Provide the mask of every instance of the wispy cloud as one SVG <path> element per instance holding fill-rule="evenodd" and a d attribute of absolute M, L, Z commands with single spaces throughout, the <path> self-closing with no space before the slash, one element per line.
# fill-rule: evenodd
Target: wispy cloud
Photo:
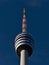
<path fill-rule="evenodd" d="M 5 2 L 9 0 L 0 0 L 0 4 L 1 2 Z"/>
<path fill-rule="evenodd" d="M 43 4 L 48 3 L 48 0 L 26 0 L 25 3 L 31 6 L 42 6 Z"/>
<path fill-rule="evenodd" d="M 0 0 L 0 5 L 2 5 L 7 2 L 9 1 L 7 0 Z"/>
<path fill-rule="evenodd" d="M 32 2 L 30 4 L 34 6 L 41 6 L 45 3 L 49 1 L 47 0 L 32 0 Z"/>

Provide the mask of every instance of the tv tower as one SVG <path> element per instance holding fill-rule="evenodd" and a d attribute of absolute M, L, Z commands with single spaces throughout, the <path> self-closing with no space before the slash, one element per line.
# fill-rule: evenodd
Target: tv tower
<path fill-rule="evenodd" d="M 27 29 L 26 18 L 26 11 L 24 7 L 23 11 L 23 15 L 22 24 L 22 33 L 17 35 L 15 39 L 15 50 L 17 53 L 19 57 L 20 55 L 20 65 L 28 65 L 28 57 L 31 56 L 31 55 L 33 51 L 33 46 L 34 42 L 32 36 L 27 33 Z"/>

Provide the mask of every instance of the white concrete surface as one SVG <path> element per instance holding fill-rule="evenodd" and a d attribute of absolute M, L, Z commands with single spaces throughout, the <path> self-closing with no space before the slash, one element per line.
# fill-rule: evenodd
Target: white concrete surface
<path fill-rule="evenodd" d="M 28 65 L 28 51 L 27 50 L 23 50 L 21 51 L 20 60 L 20 65 Z"/>

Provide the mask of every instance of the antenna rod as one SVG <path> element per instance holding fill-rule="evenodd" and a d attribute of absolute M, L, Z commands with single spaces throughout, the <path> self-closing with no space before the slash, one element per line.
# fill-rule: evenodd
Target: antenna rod
<path fill-rule="evenodd" d="M 26 18 L 26 11 L 24 7 L 23 11 L 23 15 L 22 24 L 22 32 L 27 32 L 27 31 L 26 28 L 27 30 Z"/>

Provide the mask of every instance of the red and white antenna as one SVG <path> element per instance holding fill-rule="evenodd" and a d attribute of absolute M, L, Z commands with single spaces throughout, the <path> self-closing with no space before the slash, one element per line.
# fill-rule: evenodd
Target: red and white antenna
<path fill-rule="evenodd" d="M 23 11 L 23 15 L 22 24 L 22 32 L 27 32 L 27 28 L 26 19 L 26 11 L 24 7 Z"/>

